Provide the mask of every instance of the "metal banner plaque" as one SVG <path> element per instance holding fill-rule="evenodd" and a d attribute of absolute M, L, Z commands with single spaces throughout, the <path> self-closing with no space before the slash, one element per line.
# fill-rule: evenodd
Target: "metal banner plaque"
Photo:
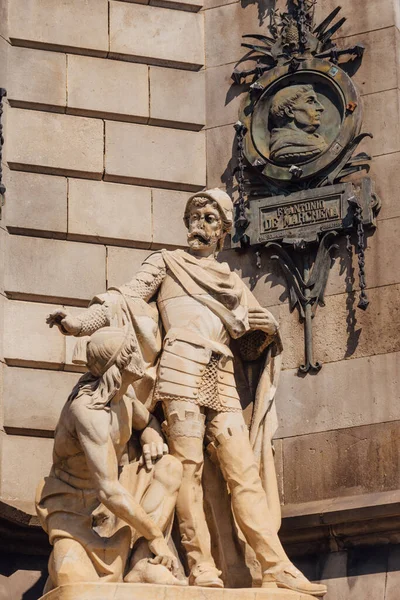
<path fill-rule="evenodd" d="M 351 226 L 352 218 L 352 211 L 349 212 L 349 206 L 348 199 L 354 194 L 352 184 L 338 184 L 327 188 L 295 193 L 288 196 L 279 196 L 253 200 L 251 204 L 251 224 L 248 232 L 250 239 L 250 244 L 260 244 L 273 241 L 301 239 L 307 241 L 316 241 L 319 234 L 334 230 L 339 231 Z"/>

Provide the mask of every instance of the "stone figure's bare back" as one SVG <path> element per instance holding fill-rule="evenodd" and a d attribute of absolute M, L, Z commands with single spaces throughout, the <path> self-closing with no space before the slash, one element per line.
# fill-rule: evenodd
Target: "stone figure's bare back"
<path fill-rule="evenodd" d="M 81 481 L 83 487 L 91 487 L 91 476 L 89 471 L 85 454 L 77 434 L 77 418 L 82 419 L 82 413 L 86 421 L 86 427 L 90 426 L 93 413 L 103 412 L 104 419 L 108 424 L 108 431 L 119 465 L 126 450 L 132 431 L 132 401 L 129 397 L 125 397 L 118 402 L 112 402 L 110 406 L 106 408 L 96 409 L 90 408 L 91 398 L 86 395 L 82 396 L 66 403 L 62 411 L 59 423 L 56 429 L 53 454 L 53 468 L 57 476 L 67 475 Z M 79 417 L 76 416 L 79 411 Z"/>

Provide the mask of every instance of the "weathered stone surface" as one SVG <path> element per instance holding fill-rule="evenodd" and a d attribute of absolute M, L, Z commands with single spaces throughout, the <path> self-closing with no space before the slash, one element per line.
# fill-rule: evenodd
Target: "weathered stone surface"
<path fill-rule="evenodd" d="M 246 86 L 234 84 L 231 76 L 235 66 L 235 62 L 230 64 L 207 68 L 206 71 L 206 105 L 207 109 L 206 124 L 206 128 L 217 127 L 224 125 L 235 123 L 238 119 L 239 106 L 243 99 Z"/>
<path fill-rule="evenodd" d="M 367 311 L 362 311 L 357 308 L 358 298 L 357 293 L 331 296 L 326 298 L 326 307 L 318 310 L 313 324 L 314 338 L 314 357 L 323 363 L 334 362 L 352 357 L 356 358 L 366 356 L 396 352 L 400 350 L 400 307 L 399 303 L 400 291 L 400 285 L 391 285 L 368 290 L 370 305 Z M 289 369 L 298 367 L 304 361 L 304 352 L 303 347 L 304 341 L 303 326 L 299 322 L 297 312 L 289 313 L 288 306 L 284 304 L 279 307 L 279 318 L 285 351 L 284 358 L 284 368 Z"/>
<path fill-rule="evenodd" d="M 241 39 L 242 35 L 250 33 L 259 34 L 265 34 L 265 26 L 260 26 L 258 15 L 258 7 L 254 4 L 249 4 L 244 9 L 240 2 L 218 7 L 212 10 L 205 11 L 206 51 L 206 66 L 211 67 L 235 62 L 244 56 L 244 50 L 241 46 Z"/>
<path fill-rule="evenodd" d="M 32 107 L 38 107 L 45 106 L 59 112 L 63 111 L 66 104 L 67 87 L 66 82 L 66 56 L 60 53 L 37 50 L 27 48 L 11 47 L 9 53 L 9 65 L 7 85 L 7 96 L 11 105 L 24 105 L 28 104 Z"/>
<path fill-rule="evenodd" d="M 28 430 L 53 431 L 59 418 L 61 410 L 78 378 L 78 374 L 50 370 L 30 369 L 4 366 L 4 427 L 22 430 Z"/>
<path fill-rule="evenodd" d="M 61 308 L 57 305 L 45 304 L 34 302 L 25 302 L 9 300 L 5 303 L 4 326 L 4 358 L 10 364 L 24 364 L 28 366 L 51 366 L 63 364 L 65 360 L 65 340 L 55 328 L 50 330 L 46 322 L 46 318 L 52 311 Z"/>
<path fill-rule="evenodd" d="M 375 30 L 388 27 L 394 24 L 394 2 L 390 0 L 383 2 L 380 0 L 369 0 L 367 3 L 362 0 L 352 0 L 352 2 L 343 3 L 343 8 L 340 15 L 346 17 L 346 21 L 338 34 L 342 37 Z M 318 22 L 322 21 L 329 13 L 337 7 L 335 0 L 325 0 L 317 4 L 315 17 Z"/>
<path fill-rule="evenodd" d="M 100 179 L 103 172 L 103 155 L 104 137 L 103 124 L 100 120 L 28 110 L 11 109 L 8 113 L 6 158 L 11 168 L 15 168 L 57 174 L 71 174 L 84 175 L 88 178 Z"/>
<path fill-rule="evenodd" d="M 235 161 L 232 157 L 234 152 L 235 138 L 235 131 L 231 125 L 213 128 L 206 131 L 207 153 L 207 187 L 225 187 L 230 194 L 233 184 L 233 177 L 232 175 Z"/>
<path fill-rule="evenodd" d="M 105 248 L 98 245 L 13 235 L 9 239 L 7 246 L 5 289 L 8 295 L 15 297 L 37 296 L 49 299 L 59 298 L 85 300 L 91 298 L 95 293 L 99 293 L 105 289 Z"/>
<path fill-rule="evenodd" d="M 276 261 L 270 259 L 271 252 L 261 252 L 262 269 L 257 268 L 257 259 L 254 250 L 246 249 L 246 251 L 227 249 L 219 255 L 218 260 L 228 263 L 233 271 L 234 269 L 255 295 L 262 306 L 267 307 L 276 306 L 287 300 L 286 283 L 281 268 Z"/>
<path fill-rule="evenodd" d="M 145 122 L 149 115 L 149 100 L 148 69 L 147 65 L 142 65 L 107 59 L 98 59 L 90 57 L 68 55 L 68 113 L 93 114 L 104 116 L 111 115 L 117 119 Z"/>
<path fill-rule="evenodd" d="M 191 72 L 181 70 L 158 67 L 150 67 L 150 124 L 167 124 L 174 123 L 179 127 L 199 129 L 205 124 L 205 71 Z"/>
<path fill-rule="evenodd" d="M 7 435 L 2 437 L 1 468 L 1 500 L 17 501 L 34 515 L 34 501 L 36 488 L 41 478 L 48 475 L 51 464 L 53 440 L 45 438 L 21 436 Z"/>
<path fill-rule="evenodd" d="M 55 5 L 53 0 L 12 0 L 9 7 L 9 37 L 15 44 L 24 45 L 47 46 L 66 49 L 78 49 L 82 52 L 96 53 L 104 56 L 108 50 L 108 0 L 71 0 L 59 2 Z"/>
<path fill-rule="evenodd" d="M 7 192 L 6 202 L 4 208 L 4 220 L 8 227 L 14 230 L 30 230 L 53 233 L 67 233 L 67 178 L 7 170 L 5 181 Z"/>
<path fill-rule="evenodd" d="M 81 179 L 69 179 L 69 188 L 68 234 L 72 237 L 79 237 L 94 240 L 115 240 L 119 243 L 123 240 L 130 243 L 136 242 L 150 246 L 152 235 L 151 192 L 150 188 L 110 183 L 89 181 Z M 82 270 L 80 278 L 85 278 Z"/>
<path fill-rule="evenodd" d="M 49 593 L 45 596 L 46 600 L 75 600 L 79 596 L 79 600 L 97 600 L 100 587 L 102 600 L 204 600 L 205 596 L 204 589 L 196 586 L 185 587 L 167 586 L 154 586 L 150 584 L 116 584 L 102 583 L 100 584 L 86 584 L 64 585 Z M 206 594 L 208 600 L 255 600 L 311 600 L 311 596 L 281 589 L 216 589 L 208 588 Z"/>
<path fill-rule="evenodd" d="M 367 94 L 392 89 L 397 87 L 397 65 L 396 54 L 393 50 L 396 45 L 396 29 L 394 26 L 369 32 L 338 39 L 338 48 L 346 48 L 351 47 L 357 44 L 363 44 L 365 47 L 365 53 L 360 65 L 352 77 L 352 79 L 361 94 Z M 347 7 L 344 7 L 343 13 L 347 12 Z"/>
<path fill-rule="evenodd" d="M 370 174 L 375 182 L 376 190 L 380 197 L 382 202 L 382 207 L 378 216 L 378 220 L 400 216 L 400 204 L 398 201 L 398 191 L 400 187 L 400 170 L 398 167 L 400 159 L 400 153 L 394 153 L 386 155 L 382 155 L 374 158 L 371 162 L 371 169 Z"/>
<path fill-rule="evenodd" d="M 279 426 L 276 437 L 281 438 L 297 436 L 336 429 L 400 420 L 400 352 L 326 364 L 317 377 L 299 377 L 296 370 L 282 371 L 276 398 Z"/>
<path fill-rule="evenodd" d="M 297 503 L 341 496 L 351 496 L 359 494 L 399 489 L 400 458 L 398 447 L 398 440 L 400 432 L 400 420 L 389 423 L 375 424 L 284 439 L 283 444 L 284 494 L 286 504 Z"/>
<path fill-rule="evenodd" d="M 170 9 L 124 2 L 110 1 L 110 55 L 117 55 L 130 56 L 132 60 L 138 60 L 149 63 L 190 68 L 200 68 L 204 63 L 204 32 L 203 15 L 184 11 L 174 11 Z"/>
<path fill-rule="evenodd" d="M 166 245 L 179 246 L 187 246 L 187 231 L 182 219 L 189 194 L 187 193 L 167 190 L 153 189 L 153 246 L 162 247 Z"/>
<path fill-rule="evenodd" d="M 108 287 L 121 285 L 131 280 L 142 263 L 151 252 L 148 250 L 132 249 L 113 247 L 111 246 L 107 248 L 107 283 Z"/>
<path fill-rule="evenodd" d="M 321 568 L 320 576 L 321 578 L 321 583 L 326 583 L 328 590 L 328 592 L 324 598 L 327 600 L 348 600 L 349 596 L 349 582 L 347 578 L 347 568 L 348 554 L 345 552 L 333 552 L 324 557 L 324 561 L 320 560 Z"/>
<path fill-rule="evenodd" d="M 400 218 L 380 220 L 379 225 L 375 231 L 372 230 L 366 233 L 367 245 L 365 252 L 365 270 L 368 287 L 378 287 L 400 282 L 400 261 L 393 260 L 394 249 L 400 236 Z M 327 295 L 336 294 L 359 289 L 358 272 L 358 255 L 354 249 L 352 255 L 346 250 L 346 240 L 344 236 L 339 242 L 340 246 L 335 263 L 331 270 L 326 292 Z"/>
<path fill-rule="evenodd" d="M 367 95 L 363 97 L 364 112 L 364 119 L 363 130 L 373 134 L 373 139 L 368 138 L 361 143 L 359 149 L 369 153 L 374 156 L 396 152 L 400 151 L 400 129 L 399 106 L 399 90 L 393 89 L 386 91 Z"/>
<path fill-rule="evenodd" d="M 106 179 L 114 181 L 125 181 L 133 183 L 156 184 L 162 187 L 171 187 L 181 189 L 196 190 L 202 188 L 205 184 L 205 141 L 204 132 L 195 132 L 132 124 L 113 122 L 106 122 Z"/>

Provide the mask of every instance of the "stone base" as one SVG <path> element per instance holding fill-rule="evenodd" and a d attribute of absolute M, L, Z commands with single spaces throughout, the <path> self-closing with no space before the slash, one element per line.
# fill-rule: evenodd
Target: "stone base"
<path fill-rule="evenodd" d="M 274 588 L 262 589 L 258 588 L 246 589 L 217 589 L 193 587 L 164 586 L 147 584 L 107 583 L 102 584 L 89 583 L 85 584 L 72 584 L 61 586 L 43 596 L 40 600 L 316 600 L 312 596 L 282 589 Z"/>

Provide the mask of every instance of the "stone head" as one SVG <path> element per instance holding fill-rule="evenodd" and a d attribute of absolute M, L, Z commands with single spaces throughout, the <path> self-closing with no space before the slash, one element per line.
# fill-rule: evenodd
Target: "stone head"
<path fill-rule="evenodd" d="M 191 249 L 195 253 L 200 254 L 204 253 L 208 255 L 222 249 L 224 239 L 227 233 L 231 231 L 233 220 L 233 204 L 228 194 L 216 188 L 198 193 L 190 197 L 187 203 L 184 215 L 184 223 L 188 230 L 188 243 Z"/>
<path fill-rule="evenodd" d="M 92 334 L 88 341 L 86 348 L 87 365 L 91 374 L 96 377 L 101 377 L 105 374 L 112 368 L 115 372 L 118 371 L 122 375 L 126 375 L 133 380 L 140 378 L 143 374 L 143 361 L 140 353 L 136 336 L 132 328 L 104 327 Z"/>
<path fill-rule="evenodd" d="M 295 85 L 284 88 L 276 93 L 270 109 L 270 117 L 274 126 L 280 128 L 287 126 L 289 123 L 293 123 L 297 128 L 303 130 L 308 133 L 314 133 L 321 123 L 321 115 L 324 110 L 323 106 L 319 101 L 312 85 Z"/>

